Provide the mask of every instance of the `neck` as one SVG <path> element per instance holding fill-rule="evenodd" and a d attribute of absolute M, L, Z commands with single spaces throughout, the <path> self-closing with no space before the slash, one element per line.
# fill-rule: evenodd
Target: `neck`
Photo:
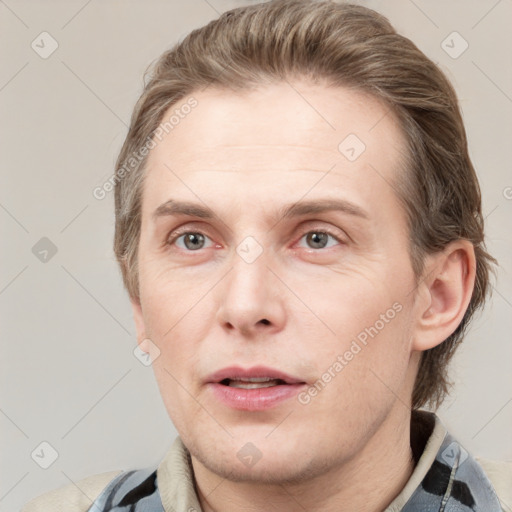
<path fill-rule="evenodd" d="M 264 510 L 271 511 L 290 512 L 300 510 L 330 512 L 351 511 L 378 512 L 384 510 L 402 490 L 414 470 L 414 464 L 410 443 L 410 414 L 400 402 L 392 411 L 380 428 L 357 455 L 348 460 L 332 466 L 323 474 L 313 479 L 298 484 L 288 485 L 247 482 L 232 482 L 212 473 L 192 456 L 192 461 L 200 502 L 204 512 L 233 512 L 242 510 L 248 512 Z"/>

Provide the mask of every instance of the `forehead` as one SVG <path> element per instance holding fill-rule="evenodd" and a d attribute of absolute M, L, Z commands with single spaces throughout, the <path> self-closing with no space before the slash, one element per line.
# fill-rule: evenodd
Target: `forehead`
<path fill-rule="evenodd" d="M 303 195 L 343 189 L 352 196 L 358 191 L 361 199 L 371 202 L 376 188 L 382 197 L 395 193 L 392 184 L 397 174 L 404 146 L 403 136 L 398 122 L 387 106 L 371 95 L 350 89 L 295 81 L 278 83 L 239 93 L 211 87 L 190 95 L 196 102 L 194 109 L 184 109 L 178 120 L 149 153 L 142 211 L 159 206 L 169 196 L 181 195 L 196 201 L 203 195 L 217 197 L 219 208 L 229 200 L 243 205 L 266 202 L 297 200 Z M 186 103 L 186 98 L 168 110 L 163 116 L 162 124 L 174 114 L 180 114 L 180 106 Z"/>

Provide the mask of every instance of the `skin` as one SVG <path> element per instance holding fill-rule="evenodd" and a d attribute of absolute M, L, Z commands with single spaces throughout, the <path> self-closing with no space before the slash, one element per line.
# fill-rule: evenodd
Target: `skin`
<path fill-rule="evenodd" d="M 381 511 L 399 494 L 414 469 L 409 441 L 411 394 L 421 351 L 439 344 L 457 328 L 468 305 L 474 283 L 474 254 L 472 245 L 464 240 L 453 242 L 443 252 L 427 257 L 425 274 L 417 284 L 410 261 L 406 215 L 392 185 L 399 176 L 400 152 L 406 151 L 397 121 L 377 99 L 360 92 L 297 80 L 262 86 L 256 90 L 237 94 L 211 87 L 193 94 L 199 104 L 150 152 L 143 195 L 139 258 L 140 300 L 131 298 L 140 347 L 155 357 L 153 367 L 165 406 L 191 456 L 201 504 L 205 511 L 313 510 Z M 292 398 L 267 411 L 236 411 L 219 402 L 205 385 L 205 378 L 214 371 L 236 364 L 245 368 L 264 364 L 314 384 L 350 346 L 358 334 L 374 324 L 397 302 L 402 308 L 307 405 Z M 284 220 L 277 212 L 285 204 L 327 198 L 344 198 L 366 211 L 367 219 L 334 210 Z M 212 220 L 181 215 L 151 218 L 157 207 L 171 198 L 210 207 L 217 215 Z M 349 161 L 337 147 L 350 134 L 356 134 L 367 148 L 355 161 Z M 263 252 L 250 264 L 235 249 L 248 235 L 256 239 Z M 246 443 L 252 443 L 262 455 L 255 465 L 247 466 L 236 455 Z M 190 248 L 182 236 L 166 244 L 177 228 L 204 236 Z M 311 241 L 311 232 L 331 232 L 320 247 Z"/>

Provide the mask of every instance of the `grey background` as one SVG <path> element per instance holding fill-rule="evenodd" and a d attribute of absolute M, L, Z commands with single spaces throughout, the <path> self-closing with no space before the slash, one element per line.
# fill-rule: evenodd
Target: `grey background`
<path fill-rule="evenodd" d="M 141 90 L 142 75 L 148 64 L 178 39 L 241 2 L 216 0 L 170 1 L 45 1 L 0 0 L 1 67 L 0 74 L 0 103 L 2 154 L 0 218 L 3 233 L 0 284 L 2 355 L 0 362 L 0 425 L 2 440 L 0 479 L 0 511 L 13 511 L 36 495 L 96 473 L 156 465 L 177 435 L 166 413 L 150 368 L 143 365 L 133 354 L 136 343 L 131 311 L 111 249 L 113 234 L 113 195 L 98 201 L 91 192 L 111 175 L 133 106 Z M 508 0 L 452 1 L 389 0 L 359 2 L 386 14 L 397 29 L 410 38 L 449 75 L 459 95 L 467 127 L 472 157 L 481 181 L 489 249 L 501 263 L 493 299 L 475 323 L 452 365 L 457 387 L 438 413 L 452 432 L 475 456 L 512 460 L 512 343 L 512 246 L 510 227 L 512 208 L 511 142 L 512 86 L 511 43 L 512 2 Z M 45 59 L 31 47 L 32 41 L 40 53 L 52 47 L 45 30 L 59 43 L 56 51 Z M 59 456 L 46 470 L 39 465 L 50 462 L 51 452 L 41 441 L 49 442 Z M 58 251 L 53 256 L 49 242 L 41 239 L 46 236 Z M 465 45 L 455 30 L 470 46 L 455 59 Z"/>

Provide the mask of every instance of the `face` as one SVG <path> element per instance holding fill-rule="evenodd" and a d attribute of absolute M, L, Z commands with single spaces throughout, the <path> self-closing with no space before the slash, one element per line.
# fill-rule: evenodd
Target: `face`
<path fill-rule="evenodd" d="M 371 442 L 401 436 L 410 411 L 409 402 L 416 368 L 411 359 L 414 319 L 417 314 L 414 277 L 409 256 L 407 220 L 392 184 L 397 178 L 403 139 L 396 121 L 376 99 L 359 92 L 296 81 L 271 85 L 241 94 L 211 88 L 192 94 L 198 105 L 151 150 L 143 193 L 142 224 L 139 252 L 140 303 L 133 302 L 139 340 L 146 338 L 142 348 L 156 356 L 152 366 L 168 413 L 196 463 L 219 475 L 241 481 L 300 481 L 341 465 L 368 449 Z M 173 105 L 165 119 L 178 107 Z"/>

